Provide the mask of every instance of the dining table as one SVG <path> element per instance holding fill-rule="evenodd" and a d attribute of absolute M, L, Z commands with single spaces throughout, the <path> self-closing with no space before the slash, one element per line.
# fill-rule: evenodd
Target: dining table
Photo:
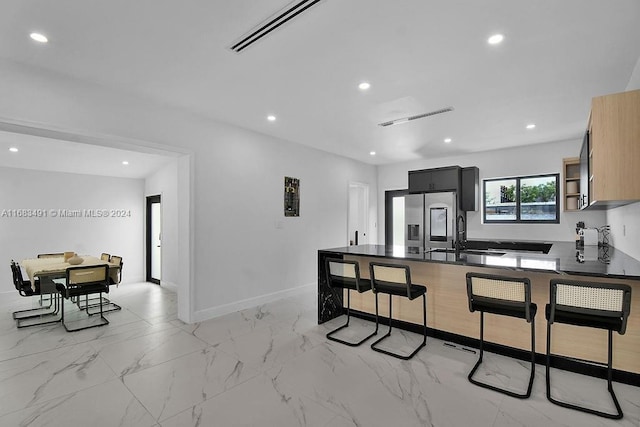
<path fill-rule="evenodd" d="M 79 266 L 109 265 L 109 273 L 112 283 L 118 283 L 118 277 L 120 266 L 119 264 L 112 263 L 90 255 L 80 255 L 83 261 L 79 264 L 72 264 L 65 260 L 64 256 L 56 257 L 34 258 L 30 258 L 22 260 L 21 265 L 25 270 L 30 281 L 32 289 L 35 291 L 36 278 L 40 279 L 40 292 L 43 294 L 56 292 L 55 281 L 66 279 L 66 272 L 68 268 Z"/>

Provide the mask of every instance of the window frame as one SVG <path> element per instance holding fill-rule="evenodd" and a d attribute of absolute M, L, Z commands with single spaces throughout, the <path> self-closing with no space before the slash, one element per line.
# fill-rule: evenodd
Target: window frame
<path fill-rule="evenodd" d="M 482 216 L 483 224 L 560 224 L 560 202 L 561 198 L 560 191 L 560 173 L 551 173 L 549 174 L 528 175 L 494 178 L 489 178 L 483 179 L 482 206 Z M 555 192 L 556 196 L 555 204 L 556 208 L 555 212 L 556 214 L 554 219 L 544 220 L 525 220 L 521 219 L 521 193 L 520 189 L 522 180 L 534 178 L 551 178 L 555 178 L 556 188 Z M 486 186 L 487 182 L 498 181 L 515 179 L 516 219 L 487 219 L 486 200 Z"/>

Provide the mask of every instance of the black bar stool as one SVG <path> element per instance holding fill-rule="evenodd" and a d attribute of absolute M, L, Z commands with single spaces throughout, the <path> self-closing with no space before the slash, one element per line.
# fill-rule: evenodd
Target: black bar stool
<path fill-rule="evenodd" d="M 624 415 L 612 387 L 612 332 L 616 331 L 621 335 L 625 334 L 627 319 L 630 313 L 631 295 L 631 286 L 617 284 L 584 282 L 560 279 L 552 279 L 550 283 L 550 304 L 546 304 L 547 331 L 546 392 L 548 400 L 560 406 L 612 419 L 621 419 Z M 551 327 L 552 323 L 560 323 L 608 330 L 607 388 L 612 398 L 616 408 L 616 414 L 608 413 L 557 400 L 551 396 L 550 373 L 551 339 Z"/>
<path fill-rule="evenodd" d="M 338 259 L 326 259 L 327 282 L 330 288 L 347 289 L 347 320 L 345 324 L 337 328 L 326 334 L 326 338 L 350 346 L 358 346 L 378 333 L 378 319 L 377 315 L 378 307 L 376 299 L 376 326 L 373 332 L 357 342 L 352 342 L 333 337 L 333 334 L 349 326 L 350 314 L 350 291 L 355 290 L 360 293 L 366 292 L 371 289 L 371 282 L 366 279 L 361 279 L 360 274 L 359 265 L 357 261 L 344 260 Z"/>
<path fill-rule="evenodd" d="M 376 351 L 405 360 L 411 359 L 420 349 L 426 345 L 427 329 L 426 306 L 426 295 L 427 289 L 424 285 L 411 284 L 410 266 L 404 265 L 370 262 L 370 273 L 372 289 L 375 295 L 376 303 L 376 308 L 378 304 L 378 293 L 389 294 L 389 331 L 382 337 L 371 344 L 371 348 Z M 375 346 L 391 335 L 392 327 L 392 295 L 405 297 L 412 300 L 420 296 L 423 296 L 423 317 L 424 333 L 422 342 L 409 356 L 391 352 Z M 378 314 L 376 309 L 376 319 Z"/>
<path fill-rule="evenodd" d="M 529 278 L 515 278 L 477 273 L 466 273 L 466 279 L 469 308 L 471 312 L 480 311 L 480 344 L 478 360 L 468 376 L 468 380 L 473 384 L 518 398 L 530 398 L 535 372 L 535 317 L 537 310 L 537 305 L 531 302 L 531 286 Z M 522 394 L 517 393 L 475 380 L 473 376 L 483 360 L 484 334 L 484 312 L 500 315 L 524 319 L 531 324 L 531 373 L 526 393 Z"/>

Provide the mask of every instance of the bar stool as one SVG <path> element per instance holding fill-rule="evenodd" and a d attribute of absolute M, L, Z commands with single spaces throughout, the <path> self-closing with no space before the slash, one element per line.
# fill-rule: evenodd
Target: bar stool
<path fill-rule="evenodd" d="M 372 289 L 375 295 L 376 303 L 376 308 L 378 305 L 378 293 L 389 294 L 389 331 L 382 337 L 370 345 L 374 351 L 377 351 L 398 358 L 405 360 L 411 359 L 420 349 L 426 345 L 427 329 L 426 306 L 426 296 L 427 288 L 422 285 L 413 284 L 411 281 L 410 266 L 405 265 L 370 262 L 370 273 Z M 392 295 L 405 297 L 412 300 L 420 296 L 423 296 L 423 317 L 424 333 L 422 342 L 409 356 L 391 352 L 375 346 L 391 335 L 392 327 Z M 376 318 L 377 320 L 378 314 L 376 309 Z"/>
<path fill-rule="evenodd" d="M 537 310 L 537 305 L 531 302 L 531 286 L 529 278 L 515 278 L 477 273 L 466 273 L 467 292 L 470 312 L 480 311 L 480 340 L 479 357 L 475 365 L 468 375 L 468 380 L 475 385 L 503 393 L 510 396 L 523 399 L 530 397 L 535 373 L 535 317 Z M 483 360 L 484 334 L 484 312 L 500 315 L 524 319 L 531 324 L 531 373 L 526 393 L 522 394 L 517 393 L 475 380 L 473 376 Z"/>
<path fill-rule="evenodd" d="M 371 284 L 369 280 L 361 279 L 358 261 L 343 260 L 339 259 L 326 259 L 327 282 L 330 287 L 340 289 L 347 289 L 347 320 L 345 324 L 337 328 L 326 334 L 326 338 L 350 346 L 358 346 L 378 333 L 378 321 L 377 314 L 378 308 L 376 300 L 376 326 L 375 331 L 357 342 L 352 342 L 333 337 L 333 334 L 349 326 L 350 314 L 350 291 L 355 290 L 359 293 L 365 292 L 371 289 Z"/>
<path fill-rule="evenodd" d="M 546 392 L 548 400 L 560 406 L 612 419 L 621 419 L 624 415 L 612 387 L 612 334 L 614 330 L 621 335 L 625 334 L 627 319 L 630 313 L 631 295 L 631 287 L 626 285 L 605 283 L 584 282 L 560 279 L 552 279 L 550 283 L 550 304 L 546 304 L 547 332 L 546 385 Z M 550 373 L 551 339 L 551 327 L 552 323 L 560 323 L 608 330 L 608 336 L 607 387 L 615 405 L 617 413 L 613 414 L 600 411 L 557 400 L 551 396 Z"/>

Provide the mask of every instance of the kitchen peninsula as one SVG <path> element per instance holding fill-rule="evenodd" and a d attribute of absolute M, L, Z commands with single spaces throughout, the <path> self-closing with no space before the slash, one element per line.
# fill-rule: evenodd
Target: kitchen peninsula
<path fill-rule="evenodd" d="M 474 346 L 479 335 L 477 313 L 469 313 L 465 278 L 466 272 L 479 272 L 515 277 L 529 277 L 532 285 L 532 301 L 538 305 L 536 324 L 536 351 L 540 363 L 546 348 L 546 323 L 544 308 L 549 301 L 549 281 L 562 275 L 573 280 L 625 283 L 632 287 L 632 305 L 625 336 L 614 335 L 614 366 L 616 380 L 640 386 L 640 262 L 613 247 L 588 247 L 577 250 L 573 242 L 507 242 L 469 241 L 466 250 L 457 251 L 439 248 L 418 253 L 407 253 L 404 246 L 364 245 L 318 250 L 318 323 L 322 323 L 343 314 L 343 295 L 326 285 L 325 258 L 341 258 L 359 261 L 362 278 L 369 278 L 368 264 L 371 260 L 410 265 L 412 282 L 427 286 L 427 309 L 429 334 L 446 340 Z M 606 331 L 559 324 L 554 326 L 552 347 L 555 354 L 588 361 L 606 362 L 607 336 Z M 530 348 L 529 325 L 523 322 L 506 322 L 498 316 L 486 314 L 485 341 L 500 344 L 492 347 L 491 351 L 517 354 Z M 410 330 L 421 323 L 421 305 L 403 298 L 394 297 L 394 318 L 400 320 L 399 326 Z M 374 312 L 374 296 L 370 291 L 362 294 L 351 293 L 351 309 L 358 315 L 369 319 Z M 386 296 L 380 296 L 380 317 L 387 317 Z M 586 363 L 577 363 L 584 368 Z"/>

